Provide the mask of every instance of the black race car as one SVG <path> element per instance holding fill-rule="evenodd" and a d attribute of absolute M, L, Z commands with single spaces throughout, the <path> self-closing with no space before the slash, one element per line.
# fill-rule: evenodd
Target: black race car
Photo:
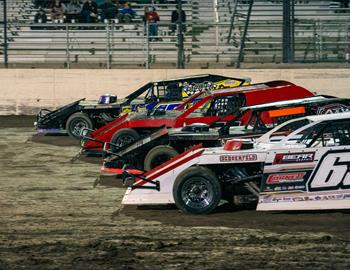
<path fill-rule="evenodd" d="M 205 90 L 212 90 L 235 87 L 250 84 L 250 78 L 234 78 L 218 75 L 206 74 L 208 75 L 198 75 L 163 81 L 149 82 L 123 99 L 119 100 L 113 95 L 105 95 L 101 96 L 98 102 L 89 102 L 81 99 L 52 111 L 46 109 L 42 109 L 37 116 L 37 120 L 34 125 L 39 133 L 58 133 L 67 132 L 72 138 L 80 138 L 80 132 L 82 128 L 96 129 L 115 119 L 121 112 L 125 112 L 138 111 L 142 109 L 147 110 L 152 110 L 156 109 L 163 110 L 172 110 L 178 106 L 184 99 L 195 93 Z"/>

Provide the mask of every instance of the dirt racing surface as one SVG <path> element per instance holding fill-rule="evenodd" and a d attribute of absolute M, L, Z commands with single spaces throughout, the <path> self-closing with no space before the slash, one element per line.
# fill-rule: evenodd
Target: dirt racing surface
<path fill-rule="evenodd" d="M 6 126 L 0 129 L 0 269 L 257 269 L 350 269 L 350 216 L 349 212 L 277 213 L 263 213 L 247 209 L 243 210 L 231 209 L 223 204 L 216 213 L 205 216 L 197 216 L 185 215 L 173 207 L 150 208 L 120 207 L 124 188 L 99 185 L 93 189 L 93 184 L 99 173 L 99 165 L 78 160 L 73 163 L 69 160 L 79 151 L 79 146 L 65 137 L 33 137 L 34 131 L 32 127 L 20 127 L 10 128 L 6 120 Z"/>

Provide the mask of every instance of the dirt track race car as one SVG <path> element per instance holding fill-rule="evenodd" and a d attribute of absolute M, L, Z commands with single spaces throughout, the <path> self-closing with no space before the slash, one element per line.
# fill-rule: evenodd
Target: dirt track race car
<path fill-rule="evenodd" d="M 114 146 L 116 150 L 134 142 L 143 136 L 145 136 L 162 126 L 169 128 L 177 128 L 186 126 L 195 123 L 214 124 L 218 126 L 222 125 L 228 121 L 236 120 L 238 112 L 241 107 L 283 100 L 287 100 L 314 96 L 314 94 L 304 88 L 285 81 L 274 81 L 231 89 L 217 90 L 206 96 L 194 103 L 202 93 L 196 94 L 178 107 L 173 111 L 161 111 L 157 110 L 152 113 L 141 113 L 130 115 L 126 114 L 84 137 L 81 154 L 86 155 L 102 155 L 103 151 L 103 144 L 110 141 Z M 248 120 L 250 115 L 246 115 L 244 118 L 239 119 L 244 125 Z M 193 104 L 188 108 L 188 104 Z"/>
<path fill-rule="evenodd" d="M 180 210 L 195 214 L 209 213 L 214 210 L 222 199 L 234 204 L 250 202 L 258 202 L 257 210 L 307 210 L 350 209 L 350 113 L 342 113 L 326 115 L 310 116 L 291 120 L 284 123 L 271 130 L 255 141 L 240 139 L 228 140 L 223 147 L 213 148 L 203 148 L 198 145 L 150 171 L 144 173 L 126 168 L 124 172 L 124 182 L 132 182 L 123 198 L 122 204 L 146 205 L 169 204 L 175 203 Z M 277 135 L 280 140 L 275 140 Z"/>
<path fill-rule="evenodd" d="M 152 110 L 153 109 L 172 110 L 178 106 L 184 99 L 195 93 L 205 90 L 213 90 L 247 85 L 251 82 L 249 78 L 240 79 L 217 75 L 207 74 L 209 75 L 198 75 L 163 81 L 149 82 L 123 99 L 117 101 L 117 96 L 111 95 L 104 95 L 100 97 L 99 101 L 85 101 L 85 99 L 81 99 L 52 111 L 46 109 L 42 109 L 37 116 L 37 120 L 35 123 L 36 128 L 39 133 L 58 133 L 67 132 L 72 138 L 79 138 L 81 129 L 85 127 L 91 129 L 96 129 L 115 119 L 122 112 L 138 111 L 140 109 Z"/>
<path fill-rule="evenodd" d="M 148 171 L 163 163 L 194 145 L 202 143 L 203 147 L 212 147 L 221 146 L 223 141 L 233 137 L 258 137 L 279 124 L 291 119 L 311 115 L 338 113 L 350 111 L 350 99 L 338 98 L 326 96 L 314 96 L 314 97 L 269 103 L 241 108 L 236 117 L 246 119 L 245 115 L 250 114 L 249 119 L 243 127 L 236 121 L 230 121 L 220 128 L 212 128 L 208 125 L 202 124 L 193 124 L 180 128 L 172 129 L 162 128 L 139 140 L 128 146 L 121 149 L 114 154 L 112 149 L 103 156 L 111 155 L 105 159 L 103 170 L 108 173 L 112 173 L 114 168 L 121 168 L 125 162 L 133 165 L 137 168 Z"/>

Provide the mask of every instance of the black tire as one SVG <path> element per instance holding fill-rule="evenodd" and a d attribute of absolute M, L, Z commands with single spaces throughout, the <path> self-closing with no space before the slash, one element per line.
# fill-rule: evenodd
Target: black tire
<path fill-rule="evenodd" d="M 139 134 L 134 130 L 133 129 L 125 128 L 116 132 L 113 136 L 111 140 L 111 143 L 118 145 L 116 147 L 111 145 L 111 149 L 115 152 L 119 149 L 127 145 L 132 143 L 140 138 Z"/>
<path fill-rule="evenodd" d="M 194 214 L 207 214 L 211 212 L 216 208 L 220 201 L 221 197 L 221 186 L 216 176 L 210 169 L 203 167 L 195 166 L 197 167 L 192 167 L 184 171 L 176 178 L 173 189 L 173 194 L 175 202 L 178 208 L 184 212 Z"/>
<path fill-rule="evenodd" d="M 179 153 L 172 147 L 168 145 L 160 145 L 151 149 L 147 154 L 144 161 L 144 168 L 147 172 L 148 171 L 169 160 L 175 156 Z"/>
<path fill-rule="evenodd" d="M 93 129 L 93 124 L 90 118 L 86 114 L 81 112 L 79 112 L 72 114 L 67 120 L 66 125 L 66 129 L 69 136 L 75 139 L 80 139 L 80 132 L 82 128 L 86 128 Z"/>

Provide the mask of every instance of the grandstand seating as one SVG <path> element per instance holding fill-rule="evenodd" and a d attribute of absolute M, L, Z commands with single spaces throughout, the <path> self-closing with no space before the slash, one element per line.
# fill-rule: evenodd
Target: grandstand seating
<path fill-rule="evenodd" d="M 327 61 L 344 61 L 344 50 L 348 45 L 348 32 L 349 13 L 335 13 L 337 10 L 330 8 L 331 1 L 297 1 L 295 8 L 295 16 L 296 20 L 295 31 L 295 57 L 296 61 L 308 62 Z M 245 54 L 245 62 L 280 62 L 282 57 L 282 4 L 277 1 L 255 1 L 256 3 L 253 8 L 252 15 L 247 38 Z M 235 21 L 234 36 L 233 41 L 227 44 L 227 39 L 231 17 L 230 10 L 232 11 L 232 1 L 226 0 L 222 0 L 218 2 L 217 10 L 219 25 L 210 27 L 199 37 L 203 44 L 201 47 L 203 54 L 209 54 L 220 63 L 225 62 L 229 64 L 231 60 L 236 61 L 238 54 L 238 48 L 243 29 L 243 23 L 241 18 Z M 213 1 L 207 1 L 207 15 L 214 10 Z M 237 9 L 241 13 L 247 9 L 248 5 L 240 4 Z M 215 56 L 209 53 L 214 51 L 218 54 Z M 204 58 L 199 58 L 200 62 Z"/>
<path fill-rule="evenodd" d="M 157 10 L 161 19 L 159 30 L 160 40 L 148 42 L 144 32 L 144 26 L 141 20 L 128 25 L 122 24 L 98 24 L 89 26 L 73 24 L 68 26 L 61 24 L 49 24 L 40 30 L 34 30 L 30 27 L 36 11 L 31 0 L 14 0 L 9 2 L 8 7 L 9 31 L 8 35 L 9 47 L 9 62 L 13 65 L 29 64 L 33 67 L 48 64 L 66 65 L 71 67 L 85 65 L 108 67 L 124 65 L 141 66 L 160 64 L 167 64 L 175 66 L 177 57 L 176 37 L 171 35 L 169 29 L 171 11 L 175 9 L 175 3 L 165 4 L 157 4 Z M 185 57 L 187 65 L 206 67 L 212 65 L 228 66 L 233 64 L 237 61 L 240 39 L 243 29 L 243 18 L 236 18 L 233 30 L 233 38 L 228 42 L 228 36 L 234 0 L 190 0 L 183 7 L 187 15 L 187 30 L 185 34 Z M 349 35 L 350 13 L 339 10 L 339 6 L 334 5 L 333 1 L 297 1 L 295 8 L 296 21 L 295 30 L 295 60 L 301 62 L 336 61 L 344 61 L 344 52 L 349 46 Z M 277 63 L 281 61 L 282 49 L 282 4 L 278 1 L 256 1 L 254 5 L 247 38 L 244 62 L 250 63 Z M 135 3 L 134 7 L 140 16 L 143 12 L 144 5 Z M 241 0 L 238 6 L 238 11 L 243 14 L 247 7 Z M 3 39 L 1 28 L 1 39 Z"/>

